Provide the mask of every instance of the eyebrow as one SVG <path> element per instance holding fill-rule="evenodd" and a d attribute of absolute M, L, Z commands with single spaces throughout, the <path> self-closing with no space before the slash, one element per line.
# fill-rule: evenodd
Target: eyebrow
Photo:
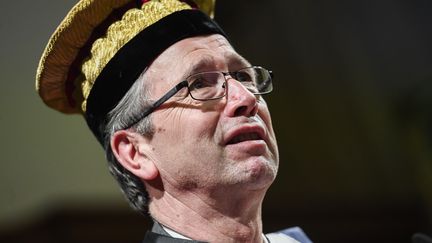
<path fill-rule="evenodd" d="M 237 53 L 228 53 L 225 57 L 228 61 L 229 66 L 233 66 L 239 69 L 252 66 L 246 59 L 239 54 Z M 233 70 L 228 70 L 231 71 Z"/>
<path fill-rule="evenodd" d="M 222 70 L 218 70 L 210 69 L 215 67 L 217 62 L 213 56 L 209 55 L 205 55 L 199 60 L 188 67 L 183 78 L 184 79 L 193 74 L 205 71 L 224 71 Z M 235 67 L 236 69 L 240 69 L 242 68 L 251 66 L 251 64 L 244 58 L 238 54 L 236 53 L 229 53 L 225 55 L 224 56 L 225 61 L 226 60 L 228 67 Z M 233 70 L 229 70 L 227 71 L 231 71 Z"/>
<path fill-rule="evenodd" d="M 186 76 L 183 78 L 185 78 L 188 76 L 198 72 L 202 72 L 204 70 L 215 66 L 216 61 L 215 61 L 213 56 L 208 55 L 204 55 L 206 56 L 201 57 L 198 61 L 189 66 L 185 73 Z"/>

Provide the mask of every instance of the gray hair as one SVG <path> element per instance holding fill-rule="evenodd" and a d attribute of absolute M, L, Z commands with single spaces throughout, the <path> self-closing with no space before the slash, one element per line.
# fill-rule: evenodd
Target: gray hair
<path fill-rule="evenodd" d="M 104 143 L 109 171 L 119 184 L 124 195 L 132 208 L 144 214 L 148 214 L 148 194 L 141 179 L 130 172 L 121 165 L 113 154 L 110 144 L 111 137 L 116 131 L 124 129 L 130 125 L 149 105 L 148 98 L 148 88 L 144 78 L 145 70 L 132 86 L 115 108 L 108 113 L 107 124 L 105 128 L 105 136 Z M 153 135 L 154 131 L 150 116 L 147 116 L 131 127 L 134 131 L 143 135 L 151 137 Z"/>

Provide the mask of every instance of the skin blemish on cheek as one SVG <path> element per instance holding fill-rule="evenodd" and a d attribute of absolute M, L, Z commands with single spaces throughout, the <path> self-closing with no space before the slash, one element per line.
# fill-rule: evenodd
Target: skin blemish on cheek
<path fill-rule="evenodd" d="M 156 131 L 159 133 L 165 132 L 167 130 L 165 128 L 159 127 L 158 127 Z"/>
<path fill-rule="evenodd" d="M 182 189 L 189 191 L 197 188 L 198 188 L 198 184 L 194 181 L 186 181 L 181 185 Z"/>

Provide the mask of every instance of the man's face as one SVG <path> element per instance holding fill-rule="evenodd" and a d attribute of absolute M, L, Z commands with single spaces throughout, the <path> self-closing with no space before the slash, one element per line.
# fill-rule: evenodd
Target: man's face
<path fill-rule="evenodd" d="M 155 163 L 162 180 L 171 184 L 180 189 L 194 190 L 238 187 L 244 189 L 259 190 L 268 188 L 276 176 L 279 160 L 276 140 L 271 122 L 271 118 L 266 104 L 262 97 L 253 95 L 237 81 L 228 76 L 228 92 L 227 96 L 217 100 L 209 101 L 197 101 L 188 96 L 185 88 L 150 115 L 155 128 L 155 133 L 147 145 L 151 147 L 150 152 L 147 156 Z M 235 71 L 251 65 L 237 54 L 225 38 L 219 35 L 189 38 L 178 42 L 162 53 L 152 64 L 144 77 L 149 85 L 151 99 L 157 100 L 178 83 L 194 73 L 209 71 Z"/>

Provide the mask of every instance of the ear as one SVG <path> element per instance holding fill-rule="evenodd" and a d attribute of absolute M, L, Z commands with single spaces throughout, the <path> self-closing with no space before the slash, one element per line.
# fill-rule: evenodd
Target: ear
<path fill-rule="evenodd" d="M 158 170 L 156 166 L 153 161 L 149 157 L 147 153 L 151 152 L 150 151 L 150 146 L 147 140 L 141 135 L 137 133 L 124 130 L 121 130 L 114 133 L 111 138 L 110 145 L 114 155 L 121 165 L 130 172 L 136 176 L 147 181 L 155 179 L 158 174 Z"/>

